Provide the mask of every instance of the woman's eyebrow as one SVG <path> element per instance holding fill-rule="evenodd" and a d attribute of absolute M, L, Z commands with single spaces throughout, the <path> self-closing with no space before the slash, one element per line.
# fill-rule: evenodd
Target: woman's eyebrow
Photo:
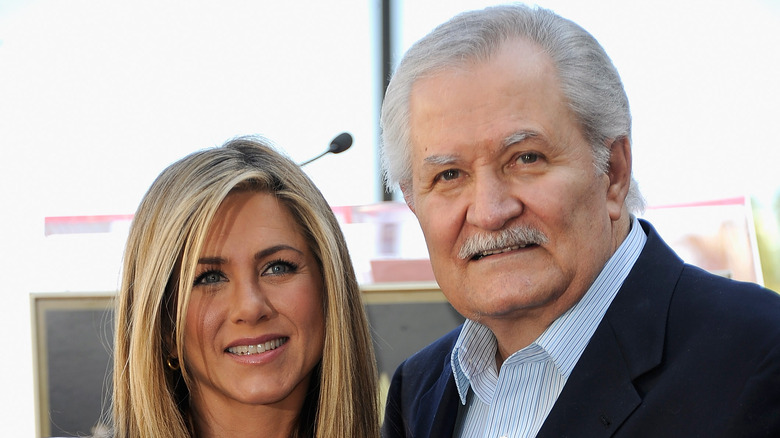
<path fill-rule="evenodd" d="M 254 259 L 259 260 L 281 251 L 290 250 L 302 254 L 304 252 L 290 245 L 280 244 L 265 249 L 258 252 L 254 255 Z M 213 265 L 221 265 L 229 263 L 229 259 L 218 256 L 206 256 L 198 259 L 198 264 Z"/>
<path fill-rule="evenodd" d="M 198 259 L 198 264 L 217 265 L 219 265 L 227 263 L 227 259 L 220 257 L 213 257 L 209 256 L 211 257 L 203 257 Z"/>
<path fill-rule="evenodd" d="M 254 255 L 255 260 L 259 260 L 269 256 L 275 253 L 286 250 L 290 250 L 296 252 L 300 254 L 304 254 L 302 251 L 292 246 L 284 244 L 279 244 L 265 249 L 258 252 Z"/>

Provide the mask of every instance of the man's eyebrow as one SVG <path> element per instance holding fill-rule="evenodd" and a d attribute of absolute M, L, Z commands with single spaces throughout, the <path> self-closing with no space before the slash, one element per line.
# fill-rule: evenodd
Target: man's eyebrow
<path fill-rule="evenodd" d="M 537 137 L 537 133 L 532 131 L 520 131 L 510 135 L 504 139 L 503 143 L 503 147 L 505 148 L 517 143 L 523 142 L 529 138 Z"/>
<path fill-rule="evenodd" d="M 452 164 L 458 161 L 457 155 L 447 154 L 445 155 L 433 155 L 429 156 L 424 159 L 425 164 L 429 165 L 440 166 L 444 166 Z"/>
<path fill-rule="evenodd" d="M 436 166 L 444 166 L 451 165 L 457 162 L 459 158 L 457 155 L 451 154 L 443 154 L 439 155 L 432 155 L 425 158 L 423 162 L 427 165 Z M 537 133 L 533 131 L 518 131 L 505 138 L 502 142 L 502 148 L 505 149 L 513 145 L 537 136 Z"/>

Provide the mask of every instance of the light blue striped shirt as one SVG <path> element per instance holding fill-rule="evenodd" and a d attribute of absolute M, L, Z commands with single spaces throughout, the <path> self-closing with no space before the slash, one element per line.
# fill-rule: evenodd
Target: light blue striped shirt
<path fill-rule="evenodd" d="M 487 327 L 470 320 L 466 321 L 453 349 L 451 360 L 457 387 L 463 407 L 459 413 L 455 436 L 473 438 L 490 438 L 509 437 L 514 438 L 535 437 L 562 390 L 570 374 L 644 246 L 646 237 L 637 219 L 632 217 L 632 225 L 628 236 L 609 260 L 590 288 L 579 302 L 556 320 L 531 344 L 508 357 L 497 373 L 495 358 L 497 346 L 495 337 Z"/>

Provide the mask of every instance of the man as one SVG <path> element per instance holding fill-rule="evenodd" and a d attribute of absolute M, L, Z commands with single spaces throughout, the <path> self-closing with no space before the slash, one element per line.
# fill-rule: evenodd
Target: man
<path fill-rule="evenodd" d="M 383 433 L 385 437 L 717 437 L 780 436 L 780 296 L 756 285 L 731 281 L 682 263 L 648 223 L 633 216 L 644 204 L 632 179 L 631 120 L 628 103 L 619 75 L 601 46 L 583 28 L 548 11 L 514 5 L 461 14 L 438 28 L 409 49 L 389 85 L 382 111 L 384 162 L 388 184 L 399 184 L 424 233 L 436 279 L 448 300 L 466 319 L 465 324 L 405 361 L 395 373 L 388 397 Z"/>

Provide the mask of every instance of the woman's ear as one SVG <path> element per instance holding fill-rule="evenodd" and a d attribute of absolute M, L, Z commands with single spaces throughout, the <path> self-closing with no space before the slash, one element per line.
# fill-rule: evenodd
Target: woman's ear
<path fill-rule="evenodd" d="M 162 347 L 166 358 L 171 358 L 178 359 L 178 355 L 176 329 L 176 321 L 175 312 L 169 308 L 173 305 L 170 300 L 166 300 L 165 313 L 162 317 L 162 324 L 161 328 L 162 334 Z"/>
<path fill-rule="evenodd" d="M 609 178 L 609 186 L 607 190 L 607 207 L 609 215 L 612 221 L 616 221 L 621 218 L 625 209 L 625 201 L 628 193 L 631 180 L 632 168 L 631 144 L 627 137 L 620 137 L 609 144 L 610 153 L 609 164 L 607 174 Z"/>
<path fill-rule="evenodd" d="M 173 330 L 169 330 L 168 333 L 163 335 L 163 347 L 167 357 L 178 358 L 178 352 L 175 333 Z"/>
<path fill-rule="evenodd" d="M 178 300 L 178 295 L 176 285 L 178 281 L 178 275 L 173 275 L 168 281 L 162 301 L 163 305 L 161 318 L 162 346 L 167 357 L 178 358 L 176 320 Z M 174 268 L 174 272 L 180 272 L 180 262 L 177 262 Z"/>

